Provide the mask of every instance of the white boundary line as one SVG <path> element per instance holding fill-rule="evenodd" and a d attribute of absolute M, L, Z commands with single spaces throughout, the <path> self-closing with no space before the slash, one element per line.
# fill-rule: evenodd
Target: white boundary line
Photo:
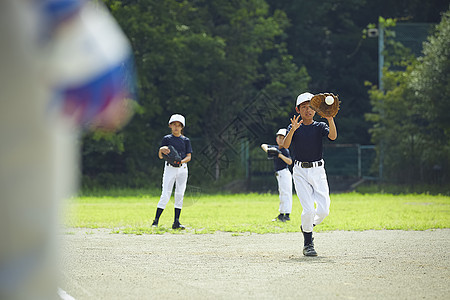
<path fill-rule="evenodd" d="M 61 299 L 62 300 L 75 300 L 75 298 L 74 298 L 68 294 L 66 293 L 68 292 L 66 292 L 60 288 L 58 288 L 58 292 L 57 292 L 59 296 Z"/>
<path fill-rule="evenodd" d="M 61 272 L 61 276 L 65 277 L 68 283 L 69 282 L 75 285 L 77 290 L 79 289 L 80 290 L 86 295 L 87 295 L 89 299 L 94 298 L 96 298 L 90 292 L 76 282 L 76 280 L 71 279 L 65 272 Z M 69 295 L 66 292 L 60 288 L 58 288 L 58 291 L 60 291 L 69 297 L 71 298 L 62 298 L 64 296 L 60 296 L 62 299 L 63 300 L 74 300 L 76 299 Z M 1 1 L 3 0 L 0 0 Z"/>

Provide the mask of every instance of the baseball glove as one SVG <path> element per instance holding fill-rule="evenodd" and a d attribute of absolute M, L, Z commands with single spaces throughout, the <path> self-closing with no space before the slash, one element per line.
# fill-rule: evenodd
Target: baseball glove
<path fill-rule="evenodd" d="M 168 162 L 171 165 L 175 167 L 179 167 L 181 163 L 181 157 L 177 150 L 171 145 L 166 146 L 168 147 L 170 151 L 168 155 L 164 154 L 163 155 L 164 160 Z"/>
<path fill-rule="evenodd" d="M 278 158 L 278 156 L 281 152 L 280 150 L 275 147 L 271 147 L 267 148 L 267 151 L 268 159 L 273 159 Z"/>
<path fill-rule="evenodd" d="M 337 95 L 335 95 L 331 93 L 319 93 L 321 94 L 314 95 L 311 99 L 310 104 L 311 108 L 315 110 L 320 116 L 325 118 L 330 117 L 335 117 L 337 114 L 339 110 L 340 106 L 340 102 Z M 325 100 L 328 96 L 332 97 L 334 101 L 333 100 L 331 104 L 327 104 Z"/>

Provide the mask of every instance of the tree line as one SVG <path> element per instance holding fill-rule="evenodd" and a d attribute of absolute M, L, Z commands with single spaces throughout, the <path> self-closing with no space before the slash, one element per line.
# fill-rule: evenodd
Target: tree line
<path fill-rule="evenodd" d="M 385 92 L 377 89 L 378 50 L 376 39 L 365 38 L 363 32 L 369 25 L 378 23 L 379 17 L 411 22 L 441 23 L 431 36 L 441 41 L 441 47 L 448 46 L 448 39 L 439 36 L 445 34 L 443 13 L 449 9 L 447 1 L 432 0 L 427 2 L 412 0 L 402 2 L 350 0 L 299 1 L 249 0 L 238 1 L 172 0 L 104 0 L 107 6 L 130 40 L 135 57 L 138 97 L 135 115 L 127 126 L 114 134 L 102 132 L 86 133 L 82 140 L 83 183 L 86 187 L 115 185 L 136 187 L 160 185 L 162 166 L 156 154 L 163 136 L 169 132 L 167 122 L 171 114 L 180 113 L 186 116 L 185 134 L 192 140 L 194 150 L 189 182 L 195 184 L 220 184 L 245 175 L 240 163 L 244 148 L 250 148 L 250 153 L 263 142 L 273 141 L 274 131 L 289 124 L 289 119 L 294 113 L 295 98 L 301 91 L 338 93 L 343 104 L 336 120 L 340 143 L 376 144 L 380 158 L 386 166 L 386 178 L 406 179 L 399 175 L 406 162 L 401 155 L 406 155 L 422 169 L 424 160 L 433 168 L 440 168 L 448 177 L 448 130 L 443 127 L 449 121 L 433 122 L 430 110 L 427 126 L 438 126 L 434 135 L 428 135 L 425 126 L 418 130 L 416 120 L 419 110 L 433 103 L 443 106 L 442 95 L 449 95 L 448 73 L 443 73 L 439 84 L 441 95 L 428 84 L 420 84 L 402 79 L 406 77 L 420 81 L 424 73 L 434 73 L 423 66 L 436 61 L 448 70 L 448 53 L 437 52 L 438 46 L 425 48 L 423 58 L 410 57 L 408 63 L 399 59 L 399 64 L 407 65 L 404 70 L 394 72 L 385 67 Z M 416 97 L 426 95 L 428 101 L 417 101 L 416 114 L 407 118 L 396 111 L 393 95 L 405 102 L 410 109 L 404 110 L 412 115 L 412 96 L 397 91 L 402 84 L 409 87 L 402 90 Z M 414 154 L 404 154 L 411 142 L 407 137 L 410 131 L 399 133 L 396 126 L 408 124 L 416 129 Z M 403 57 L 396 46 L 386 50 L 386 57 Z M 424 180 L 431 171 L 423 170 L 407 180 Z M 424 144 L 442 141 L 443 133 L 447 135 L 440 147 L 423 147 Z M 434 113 L 443 111 L 434 107 Z"/>

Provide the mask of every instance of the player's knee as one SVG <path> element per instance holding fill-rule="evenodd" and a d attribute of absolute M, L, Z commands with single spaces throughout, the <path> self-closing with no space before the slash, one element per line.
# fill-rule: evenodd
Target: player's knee
<path fill-rule="evenodd" d="M 313 209 L 309 210 L 307 210 L 303 209 L 302 216 L 302 218 L 314 218 L 315 214 L 314 210 Z"/>
<path fill-rule="evenodd" d="M 184 195 L 184 192 L 180 193 L 181 192 L 176 192 L 175 194 L 174 192 L 174 197 L 178 199 L 183 199 Z"/>
<path fill-rule="evenodd" d="M 323 211 L 325 212 L 320 212 L 316 214 L 320 219 L 322 219 L 326 218 L 329 214 L 329 212 L 327 212 Z"/>
<path fill-rule="evenodd" d="M 163 201 L 170 199 L 171 195 L 171 192 L 169 191 L 167 192 L 163 191 L 161 195 L 161 198 L 159 198 Z"/>
<path fill-rule="evenodd" d="M 164 206 L 169 202 L 171 195 L 171 193 L 169 192 L 167 193 L 162 193 L 160 199 L 159 204 L 164 205 Z"/>
<path fill-rule="evenodd" d="M 316 213 L 316 219 L 320 222 L 326 218 L 329 214 L 329 210 L 317 210 Z"/>

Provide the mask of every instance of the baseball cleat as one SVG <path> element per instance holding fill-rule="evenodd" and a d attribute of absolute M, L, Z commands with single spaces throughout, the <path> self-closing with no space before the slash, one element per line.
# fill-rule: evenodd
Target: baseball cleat
<path fill-rule="evenodd" d="M 309 244 L 305 246 L 304 245 L 303 251 L 303 255 L 306 256 L 316 256 L 318 255 L 314 248 L 314 245 L 313 244 Z"/>
<path fill-rule="evenodd" d="M 158 221 L 156 220 L 154 220 L 152 224 L 152 227 L 158 227 Z"/>
<path fill-rule="evenodd" d="M 285 215 L 284 216 L 284 220 L 286 221 L 290 221 L 291 220 L 289 216 Z"/>
<path fill-rule="evenodd" d="M 283 214 L 279 214 L 277 217 L 272 220 L 273 221 L 278 221 L 285 222 L 285 219 Z"/>
<path fill-rule="evenodd" d="M 177 229 L 184 230 L 185 228 L 186 227 L 182 225 L 178 222 L 174 222 L 172 226 L 172 229 Z"/>

